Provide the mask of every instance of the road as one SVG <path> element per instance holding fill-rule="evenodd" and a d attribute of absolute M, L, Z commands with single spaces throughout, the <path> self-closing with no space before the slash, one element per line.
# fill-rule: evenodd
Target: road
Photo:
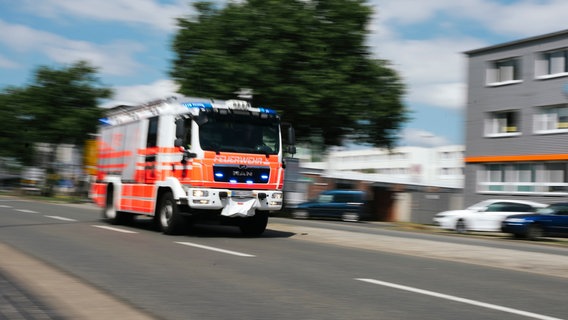
<path fill-rule="evenodd" d="M 480 239 L 394 231 L 381 225 L 336 223 L 325 221 L 302 221 L 272 218 L 267 231 L 261 238 L 243 238 L 235 227 L 200 226 L 186 236 L 167 236 L 153 230 L 149 219 L 138 219 L 133 226 L 112 226 L 100 221 L 100 211 L 88 204 L 64 205 L 0 197 L 0 274 L 48 308 L 51 314 L 41 319 L 313 319 L 548 319 L 568 319 L 568 305 L 564 302 L 568 289 L 568 248 L 538 246 L 524 242 Z"/>

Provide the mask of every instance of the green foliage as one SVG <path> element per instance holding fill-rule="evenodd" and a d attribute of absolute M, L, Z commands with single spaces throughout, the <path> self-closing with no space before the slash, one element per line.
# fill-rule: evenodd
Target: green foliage
<path fill-rule="evenodd" d="M 194 5 L 198 13 L 194 18 L 179 19 L 178 24 L 180 28 L 173 41 L 174 59 L 171 74 L 180 85 L 180 93 L 191 96 L 202 96 L 228 99 L 235 97 L 234 92 L 242 88 L 252 88 L 254 92 L 254 104 L 275 108 L 283 115 L 283 119 L 294 124 L 299 141 L 309 141 L 313 135 L 323 135 L 324 145 L 339 145 L 344 137 L 378 146 L 392 146 L 396 132 L 407 118 L 405 108 L 401 101 L 405 89 L 398 75 L 389 65 L 387 61 L 372 59 L 369 50 L 364 44 L 367 33 L 366 28 L 371 18 L 372 8 L 363 0 L 329 0 L 325 1 L 281 0 L 249 0 L 241 3 L 230 3 L 222 9 L 217 9 L 212 3 L 200 2 Z"/>
<path fill-rule="evenodd" d="M 4 125 L 0 127 L 0 155 L 15 156 L 27 163 L 31 161 L 31 146 L 37 142 L 43 142 L 56 144 L 67 143 L 82 145 L 90 133 L 96 132 L 98 120 L 102 115 L 102 111 L 98 106 L 99 99 L 110 97 L 112 93 L 110 89 L 101 87 L 95 74 L 97 69 L 82 61 L 60 69 L 54 69 L 42 66 L 37 69 L 31 84 L 20 88 L 12 87 L 4 89 L 0 94 L 0 120 Z"/>

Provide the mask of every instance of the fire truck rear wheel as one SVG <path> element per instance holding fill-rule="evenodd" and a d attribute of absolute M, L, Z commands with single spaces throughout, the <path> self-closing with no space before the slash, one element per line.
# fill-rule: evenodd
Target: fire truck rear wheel
<path fill-rule="evenodd" d="M 114 202 L 112 189 L 110 189 L 106 196 L 106 201 L 105 206 L 103 210 L 103 219 L 107 221 L 112 224 L 118 225 L 119 224 L 128 224 L 132 222 L 134 215 L 119 211 L 117 211 L 115 205 L 114 207 Z"/>
<path fill-rule="evenodd" d="M 239 227 L 243 235 L 248 236 L 254 237 L 259 236 L 264 232 L 267 226 L 268 220 L 268 213 L 264 212 L 257 212 L 254 216 L 243 219 Z"/>
<path fill-rule="evenodd" d="M 173 235 L 179 234 L 182 232 L 184 225 L 184 220 L 180 213 L 177 205 L 174 200 L 173 196 L 171 192 L 166 192 L 161 196 L 159 204 L 158 213 L 158 222 L 161 229 L 164 234 Z"/>

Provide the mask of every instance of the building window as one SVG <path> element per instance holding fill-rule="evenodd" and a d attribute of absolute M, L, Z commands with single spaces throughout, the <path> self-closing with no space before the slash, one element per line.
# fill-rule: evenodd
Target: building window
<path fill-rule="evenodd" d="M 547 182 L 542 186 L 544 192 L 555 193 L 564 193 L 568 192 L 568 168 L 567 170 L 568 163 L 560 162 L 552 162 L 550 163 L 545 163 L 542 174 L 543 180 Z"/>
<path fill-rule="evenodd" d="M 517 83 L 521 81 L 521 75 L 520 58 L 511 58 L 509 59 L 499 60 L 490 62 L 487 71 L 487 78 L 486 80 L 488 85 L 501 85 L 506 84 Z"/>
<path fill-rule="evenodd" d="M 568 75 L 568 50 L 564 49 L 560 50 L 545 52 L 538 54 L 537 55 L 535 63 L 535 74 L 537 78 L 547 78 L 559 76 L 563 76 Z"/>
<path fill-rule="evenodd" d="M 515 164 L 512 169 L 513 173 L 512 181 L 515 185 L 513 187 L 514 191 L 523 192 L 530 192 L 534 191 L 534 183 L 536 182 L 535 177 L 535 170 L 534 165 L 529 163 L 530 164 Z"/>
<path fill-rule="evenodd" d="M 520 134 L 519 125 L 519 120 L 518 111 L 506 111 L 502 112 L 497 112 L 489 113 L 487 118 L 485 122 L 485 136 L 505 136 L 516 135 Z"/>
<path fill-rule="evenodd" d="M 568 162 L 543 162 L 541 163 L 522 163 L 500 164 L 485 164 L 478 174 L 478 192 L 483 193 L 510 194 L 534 194 L 552 196 L 564 196 L 568 195 Z"/>
<path fill-rule="evenodd" d="M 534 129 L 535 133 L 543 133 L 564 132 L 568 131 L 568 106 L 556 106 L 552 107 L 540 108 L 538 112 L 534 117 Z"/>

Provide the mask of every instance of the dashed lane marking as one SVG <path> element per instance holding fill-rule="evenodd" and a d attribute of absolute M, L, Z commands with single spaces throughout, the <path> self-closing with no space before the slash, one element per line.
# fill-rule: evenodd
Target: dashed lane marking
<path fill-rule="evenodd" d="M 453 301 L 477 306 L 489 309 L 497 310 L 530 318 L 542 320 L 562 320 L 562 319 L 516 309 L 497 305 L 474 300 L 459 297 L 435 292 L 388 282 L 373 279 L 357 278 L 354 280 L 356 280 L 392 288 L 416 293 Z"/>
<path fill-rule="evenodd" d="M 37 212 L 32 210 L 22 209 L 15 209 L 13 210 L 25 213 L 39 213 Z"/>
<path fill-rule="evenodd" d="M 131 233 L 129 234 L 135 233 L 139 233 L 134 231 L 118 228 L 113 227 L 98 225 L 92 225 L 92 226 L 97 228 L 109 230 L 118 232 L 127 233 Z"/>
<path fill-rule="evenodd" d="M 207 250 L 219 252 L 238 256 L 245 257 L 255 257 L 255 255 L 252 255 L 244 253 L 233 251 L 218 248 L 214 247 L 207 246 L 189 242 L 174 242 L 183 245 L 195 247 Z"/>
<path fill-rule="evenodd" d="M 65 221 L 74 222 L 79 221 L 74 219 L 59 216 L 55 216 L 45 215 L 43 216 L 49 218 L 53 219 Z"/>

